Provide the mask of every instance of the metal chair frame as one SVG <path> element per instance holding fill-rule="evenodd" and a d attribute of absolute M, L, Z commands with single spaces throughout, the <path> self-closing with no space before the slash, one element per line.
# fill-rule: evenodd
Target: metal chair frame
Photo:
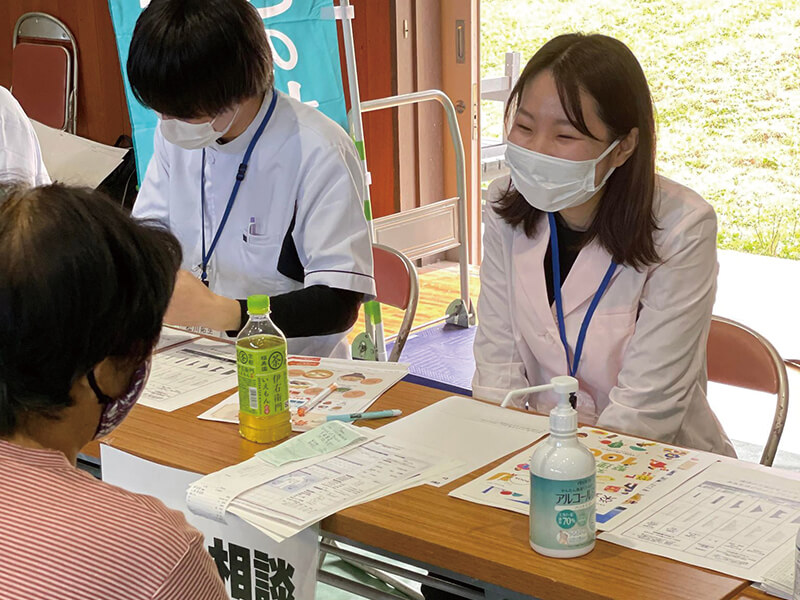
<path fill-rule="evenodd" d="M 66 95 L 65 116 L 65 122 L 61 129 L 74 134 L 76 130 L 79 66 L 78 68 L 78 50 L 77 41 L 67 26 L 59 19 L 46 13 L 38 12 L 29 12 L 20 16 L 15 25 L 13 31 L 12 48 L 16 47 L 21 37 L 24 41 L 30 39 L 34 43 L 38 40 L 54 43 L 64 48 L 68 55 L 69 75 L 71 82 L 71 88 Z"/>
<path fill-rule="evenodd" d="M 401 252 L 391 247 L 375 243 L 373 247 L 389 253 L 399 258 L 404 264 L 409 274 L 409 296 L 403 319 L 400 327 L 397 333 L 386 337 L 387 341 L 395 340 L 393 348 L 388 358 L 388 362 L 398 362 L 404 346 L 411 331 L 418 304 L 419 296 L 419 280 L 416 268 L 412 262 Z M 375 273 L 376 280 L 379 276 L 379 273 Z M 384 304 L 380 298 L 377 300 Z"/>
<path fill-rule="evenodd" d="M 789 391 L 787 372 L 784 361 L 775 348 L 765 337 L 745 325 L 723 317 L 712 316 L 712 326 L 709 338 L 713 335 L 715 323 L 743 331 L 757 341 L 768 354 L 774 367 L 774 375 L 777 389 L 772 389 L 766 386 L 747 388 L 776 394 L 776 407 L 768 438 L 760 461 L 761 465 L 772 466 L 783 431 L 788 411 Z M 710 372 L 708 380 L 723 383 L 727 383 L 719 378 L 713 378 Z"/>

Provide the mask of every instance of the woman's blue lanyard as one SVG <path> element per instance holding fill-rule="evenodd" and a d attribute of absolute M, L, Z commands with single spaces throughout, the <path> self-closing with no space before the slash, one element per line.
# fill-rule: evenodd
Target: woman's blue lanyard
<path fill-rule="evenodd" d="M 567 364 L 570 376 L 575 377 L 577 372 L 588 327 L 599 302 L 606 290 L 618 264 L 612 259 L 603 279 L 592 300 L 582 323 L 575 348 L 574 361 L 570 361 L 570 352 L 566 336 L 561 289 L 561 283 L 560 264 L 555 217 L 553 213 L 548 213 L 550 236 L 554 293 L 560 338 L 565 349 Z"/>
<path fill-rule="evenodd" d="M 205 226 L 205 161 L 206 153 L 204 147 L 202 151 L 201 180 L 201 242 L 202 246 L 201 281 L 207 284 L 207 266 L 212 256 L 231 211 L 241 184 L 245 177 L 251 155 L 274 111 L 278 94 L 274 90 L 273 95 L 268 109 L 247 148 L 237 173 L 235 182 L 218 228 L 215 234 L 210 247 L 206 253 Z"/>

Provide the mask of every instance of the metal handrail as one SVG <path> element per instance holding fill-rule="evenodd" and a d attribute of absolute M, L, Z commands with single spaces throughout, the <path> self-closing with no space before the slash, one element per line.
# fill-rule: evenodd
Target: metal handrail
<path fill-rule="evenodd" d="M 436 101 L 441 105 L 445 113 L 452 143 L 455 151 L 457 178 L 458 213 L 459 229 L 459 242 L 458 251 L 459 255 L 461 298 L 470 314 L 470 319 L 474 319 L 474 310 L 470 302 L 469 292 L 468 230 L 467 207 L 467 183 L 464 146 L 462 141 L 455 108 L 451 100 L 443 91 L 433 89 L 360 102 L 360 108 L 362 113 L 431 101 Z"/>

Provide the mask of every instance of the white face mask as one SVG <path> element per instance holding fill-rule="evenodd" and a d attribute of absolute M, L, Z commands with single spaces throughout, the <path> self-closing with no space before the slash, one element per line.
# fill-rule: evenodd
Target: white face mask
<path fill-rule="evenodd" d="M 513 185 L 533 207 L 545 212 L 557 212 L 567 208 L 581 205 L 590 199 L 605 183 L 615 169 L 614 167 L 608 170 L 599 185 L 595 185 L 596 166 L 619 144 L 617 139 L 596 159 L 581 161 L 573 161 L 538 153 L 508 142 L 505 155 L 505 159 L 510 168 Z"/>
<path fill-rule="evenodd" d="M 163 137 L 169 142 L 189 150 L 207 147 L 226 134 L 230 130 L 239 110 L 238 105 L 233 116 L 226 127 L 221 131 L 214 130 L 213 124 L 217 117 L 211 121 L 202 123 L 190 123 L 176 119 L 166 119 L 160 118 L 159 125 Z"/>

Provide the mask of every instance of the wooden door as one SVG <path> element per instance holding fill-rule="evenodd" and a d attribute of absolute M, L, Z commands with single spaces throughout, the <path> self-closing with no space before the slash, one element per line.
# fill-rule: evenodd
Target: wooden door
<path fill-rule="evenodd" d="M 478 114 L 479 103 L 478 0 L 392 0 L 390 16 L 393 51 L 393 93 L 402 94 L 433 89 L 442 90 L 450 97 L 458 112 L 458 122 L 466 157 L 467 181 L 468 230 L 465 234 L 472 262 L 478 262 L 480 254 L 480 212 Z M 456 195 L 456 165 L 449 132 L 442 108 L 435 101 L 403 107 L 393 111 L 392 131 L 394 148 L 395 211 L 376 222 L 376 232 L 380 241 L 403 250 L 413 258 L 421 256 L 440 256 L 458 244 L 457 219 L 453 199 Z M 368 49 L 383 48 L 385 31 L 369 26 L 366 33 Z M 422 207 L 432 208 L 424 216 L 418 211 Z M 355 24 L 361 18 L 357 8 Z"/>
<path fill-rule="evenodd" d="M 465 155 L 467 186 L 467 204 L 469 259 L 472 264 L 479 264 L 481 252 L 480 146 L 480 113 L 479 4 L 478 0 L 448 0 L 441 3 L 442 90 L 451 98 L 456 108 Z M 456 194 L 455 169 L 455 157 L 450 144 L 446 143 L 444 156 L 445 194 L 451 196 Z"/>

